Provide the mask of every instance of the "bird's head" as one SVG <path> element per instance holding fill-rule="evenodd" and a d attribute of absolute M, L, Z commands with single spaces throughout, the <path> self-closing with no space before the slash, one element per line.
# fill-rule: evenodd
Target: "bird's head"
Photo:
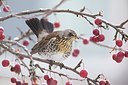
<path fill-rule="evenodd" d="M 78 39 L 78 37 L 75 31 L 74 31 L 70 29 L 67 29 L 63 31 L 63 37 L 67 39 L 74 40 Z"/>

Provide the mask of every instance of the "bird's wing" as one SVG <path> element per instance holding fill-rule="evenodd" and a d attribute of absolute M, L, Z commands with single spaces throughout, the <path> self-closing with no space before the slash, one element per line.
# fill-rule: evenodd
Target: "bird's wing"
<path fill-rule="evenodd" d="M 53 30 L 54 28 L 52 23 L 42 18 L 40 21 L 38 18 L 32 18 L 30 19 L 25 21 L 26 23 L 37 37 L 38 38 L 42 37 L 41 38 L 43 37 L 47 34 L 53 32 Z M 40 37 L 40 35 L 41 35 L 41 36 Z"/>
<path fill-rule="evenodd" d="M 50 34 L 42 38 L 42 40 L 41 40 L 35 45 L 34 46 L 31 50 L 31 54 L 34 54 L 39 52 L 40 50 L 38 49 L 42 48 L 47 45 L 47 44 L 50 40 L 51 39 L 55 38 L 60 39 L 61 38 L 58 32 L 60 31 L 54 31 L 56 32 L 48 33 Z"/>

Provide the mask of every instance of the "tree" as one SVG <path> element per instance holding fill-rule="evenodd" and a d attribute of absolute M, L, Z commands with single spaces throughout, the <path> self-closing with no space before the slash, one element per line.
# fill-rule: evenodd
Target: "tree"
<path fill-rule="evenodd" d="M 7 52 L 8 52 L 14 55 L 13 57 L 15 61 L 10 61 L 9 59 L 5 58 L 2 62 L 2 66 L 5 67 L 9 68 L 12 72 L 18 75 L 21 79 L 22 80 L 18 80 L 15 76 L 11 78 L 11 82 L 16 84 L 17 85 L 27 85 L 28 81 L 30 81 L 34 85 L 38 85 L 38 82 L 42 82 L 43 81 L 49 85 L 56 85 L 59 80 L 55 80 L 58 78 L 54 77 L 55 74 L 55 76 L 59 75 L 61 79 L 62 78 L 66 78 L 68 80 L 61 82 L 66 85 L 70 85 L 71 81 L 75 80 L 80 82 L 83 81 L 87 81 L 87 85 L 108 85 L 112 84 L 108 80 L 104 75 L 99 73 L 96 78 L 90 78 L 88 74 L 89 73 L 87 69 L 84 67 L 86 66 L 85 61 L 84 63 L 82 58 L 79 62 L 74 62 L 77 64 L 73 67 L 65 65 L 65 63 L 60 63 L 43 59 L 41 58 L 35 57 L 38 55 L 31 55 L 30 52 L 29 48 L 32 48 L 28 46 L 28 45 L 33 42 L 35 43 L 36 39 L 33 39 L 33 34 L 31 30 L 29 28 L 26 32 L 22 31 L 22 28 L 18 27 L 17 28 L 20 33 L 20 36 L 16 35 L 16 36 L 15 40 L 10 34 L 9 37 L 6 36 L 4 28 L 1 25 L 0 30 L 0 37 L 1 43 L 0 42 L 1 51 L 1 55 L 6 53 Z M 42 17 L 42 14 L 44 18 L 49 20 L 50 18 L 49 17 L 54 15 L 56 20 L 59 20 L 58 16 L 57 18 L 58 13 L 65 13 L 72 14 L 76 16 L 75 18 L 85 19 L 88 23 L 89 25 L 93 27 L 92 34 L 92 36 L 88 38 L 85 38 L 86 33 L 79 34 L 79 42 L 76 42 L 76 44 L 82 41 L 83 45 L 89 45 L 87 44 L 91 42 L 96 45 L 111 49 L 113 50 L 111 51 L 113 60 L 117 62 L 117 63 L 121 63 L 123 59 L 128 57 L 128 52 L 124 49 L 122 47 L 125 43 L 126 41 L 127 43 L 128 35 L 123 31 L 126 29 L 125 26 L 127 24 L 128 20 L 128 19 L 127 19 L 118 25 L 115 25 L 103 19 L 103 14 L 101 10 L 99 13 L 94 14 L 85 12 L 86 8 L 85 6 L 81 9 L 77 11 L 75 11 L 67 9 L 61 10 L 63 9 L 56 9 L 64 3 L 69 1 L 65 0 L 61 0 L 57 5 L 50 9 L 42 9 L 32 10 L 22 11 L 17 13 L 13 13 L 11 10 L 12 6 L 10 8 L 6 2 L 8 1 L 1 0 L 0 3 L 2 9 L 3 7 L 3 12 L 7 12 L 8 13 L 6 16 L 2 16 L 0 19 L 1 23 L 3 20 L 3 22 L 11 18 L 25 19 L 22 21 L 24 21 L 29 18 L 36 17 Z M 105 39 L 105 36 L 108 36 L 102 33 L 102 31 L 107 30 L 105 31 L 110 30 L 110 28 L 114 29 L 116 33 L 112 35 L 113 41 L 115 42 L 115 46 L 111 47 L 112 46 L 105 45 L 102 43 Z M 72 54 L 73 57 L 77 57 L 81 55 L 80 54 L 81 48 L 74 47 Z M 73 77 L 68 74 L 61 72 L 62 68 L 70 71 L 76 75 L 78 75 L 78 77 Z M 56 30 L 61 26 L 61 23 L 65 23 L 66 22 L 62 22 L 56 21 L 53 23 Z M 60 67 L 60 71 L 52 70 L 51 67 L 52 65 L 56 65 Z M 47 64 L 46 66 L 50 65 L 48 66 L 50 67 L 43 67 L 43 66 L 39 64 L 35 64 L 36 61 Z M 25 74 L 22 72 L 24 68 L 27 69 L 28 73 L 29 74 Z M 39 70 L 43 73 L 42 76 L 37 74 L 37 70 Z M 26 81 L 26 76 L 30 79 Z M 116 53 L 113 53 L 115 49 L 116 51 L 117 49 Z M 13 66 L 12 62 L 16 62 Z M 31 17 L 29 16 L 27 15 L 31 15 Z"/>

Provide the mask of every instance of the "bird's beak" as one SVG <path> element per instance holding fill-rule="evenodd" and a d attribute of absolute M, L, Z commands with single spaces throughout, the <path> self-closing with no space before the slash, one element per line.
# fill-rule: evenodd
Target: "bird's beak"
<path fill-rule="evenodd" d="M 77 38 L 75 39 L 79 39 L 79 36 L 76 35 L 75 37 Z"/>

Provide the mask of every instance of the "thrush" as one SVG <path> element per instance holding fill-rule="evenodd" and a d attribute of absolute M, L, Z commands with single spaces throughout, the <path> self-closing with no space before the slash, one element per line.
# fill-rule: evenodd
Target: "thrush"
<path fill-rule="evenodd" d="M 37 53 L 42 56 L 48 59 L 49 60 L 53 60 L 57 62 L 61 62 L 67 58 L 71 53 L 72 49 L 72 45 L 73 41 L 77 39 L 78 38 L 76 32 L 70 29 L 68 29 L 61 31 L 54 31 L 54 27 L 52 23 L 44 19 L 43 18 L 39 20 L 38 18 L 33 18 L 25 21 L 26 23 L 30 28 L 36 36 L 38 40 L 36 44 L 35 44 L 31 50 L 31 54 L 33 54 Z"/>

